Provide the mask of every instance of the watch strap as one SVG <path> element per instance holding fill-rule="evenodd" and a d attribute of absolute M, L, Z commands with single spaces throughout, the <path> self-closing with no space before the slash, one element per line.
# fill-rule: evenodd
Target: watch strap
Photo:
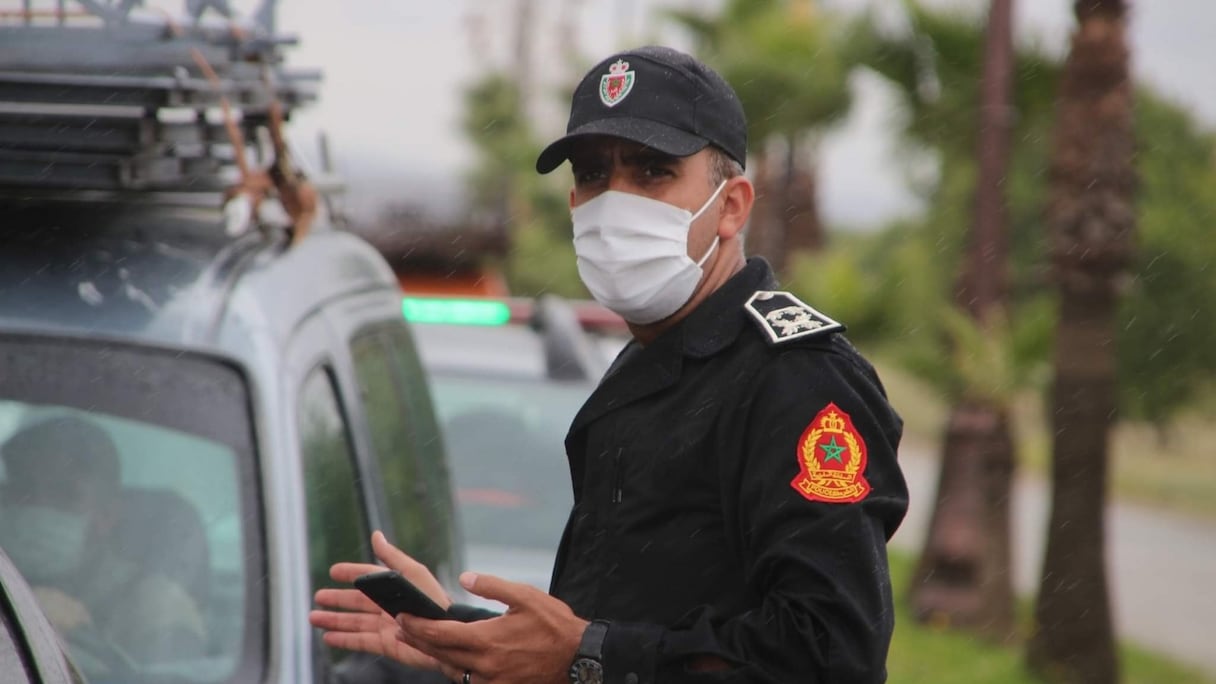
<path fill-rule="evenodd" d="M 589 623 L 585 629 L 579 645 L 576 657 L 590 658 L 602 662 L 603 645 L 610 623 L 600 620 L 596 620 Z"/>

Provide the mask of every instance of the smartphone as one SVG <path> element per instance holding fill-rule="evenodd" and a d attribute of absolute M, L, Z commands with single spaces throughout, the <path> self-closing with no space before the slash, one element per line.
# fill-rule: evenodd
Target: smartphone
<path fill-rule="evenodd" d="M 355 587 L 371 599 L 387 613 L 394 616 L 404 613 L 429 619 L 455 619 L 423 592 L 407 580 L 398 572 L 390 570 L 380 572 L 370 573 L 357 577 L 354 582 Z"/>

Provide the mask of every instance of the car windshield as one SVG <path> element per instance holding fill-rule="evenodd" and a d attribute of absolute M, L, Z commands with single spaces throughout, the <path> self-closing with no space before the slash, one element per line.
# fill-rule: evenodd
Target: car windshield
<path fill-rule="evenodd" d="M 200 682 L 257 681 L 260 677 L 264 611 L 261 586 L 265 574 L 248 399 L 242 374 L 227 364 L 200 356 L 104 343 L 0 337 L 0 365 L 5 374 L 0 391 L 0 544 L 32 586 L 45 613 L 62 637 L 72 657 L 90 682 Z"/>
<path fill-rule="evenodd" d="M 431 370 L 431 385 L 448 452 L 460 508 L 466 542 L 474 544 L 520 547 L 550 550 L 556 548 L 573 501 L 564 446 L 564 437 L 575 414 L 594 388 L 593 383 L 465 375 L 447 371 Z"/>

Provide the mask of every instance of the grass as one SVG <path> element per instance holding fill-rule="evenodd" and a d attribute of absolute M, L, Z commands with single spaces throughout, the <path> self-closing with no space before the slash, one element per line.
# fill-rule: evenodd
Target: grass
<path fill-rule="evenodd" d="M 906 609 L 907 588 L 912 568 L 912 560 L 904 554 L 891 553 L 892 578 L 896 592 L 896 628 L 888 659 L 888 681 L 897 684 L 1042 684 L 1024 667 L 1022 650 L 1016 646 L 997 646 L 964 634 L 914 623 Z M 1214 680 L 1200 673 L 1125 643 L 1120 650 L 1123 684 L 1216 684 Z M 1023 614 L 1029 609 L 1023 605 Z"/>
<path fill-rule="evenodd" d="M 1216 521 L 1216 422 L 1216 409 L 1205 405 L 1176 420 L 1165 438 L 1150 425 L 1131 422 L 1120 423 L 1113 432 L 1111 443 L 1111 491 L 1117 500 L 1138 503 L 1195 517 Z M 893 403 L 904 418 L 906 439 L 935 447 L 940 443 L 948 406 L 932 389 L 903 370 L 879 357 L 874 360 Z M 1028 391 L 1016 399 L 1012 412 L 1020 470 L 1041 477 L 1046 476 L 1050 461 L 1050 428 L 1041 396 Z"/>

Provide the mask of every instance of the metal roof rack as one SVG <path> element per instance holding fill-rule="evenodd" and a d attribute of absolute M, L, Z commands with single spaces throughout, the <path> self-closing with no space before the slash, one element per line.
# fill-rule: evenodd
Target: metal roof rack
<path fill-rule="evenodd" d="M 251 151 L 259 158 L 266 157 L 260 129 L 269 128 L 276 106 L 286 119 L 294 108 L 316 101 L 321 73 L 284 68 L 281 49 L 296 43 L 295 38 L 273 34 L 274 0 L 266 0 L 251 24 L 234 24 L 226 0 L 185 0 L 190 22 L 181 24 L 154 15 L 133 16 L 131 10 L 140 0 L 54 0 L 49 8 L 24 0 L 19 10 L 8 10 L 0 0 L 0 188 L 95 190 L 217 191 L 233 184 L 232 168 Z M 225 18 L 222 22 L 203 21 L 209 8 Z"/>

